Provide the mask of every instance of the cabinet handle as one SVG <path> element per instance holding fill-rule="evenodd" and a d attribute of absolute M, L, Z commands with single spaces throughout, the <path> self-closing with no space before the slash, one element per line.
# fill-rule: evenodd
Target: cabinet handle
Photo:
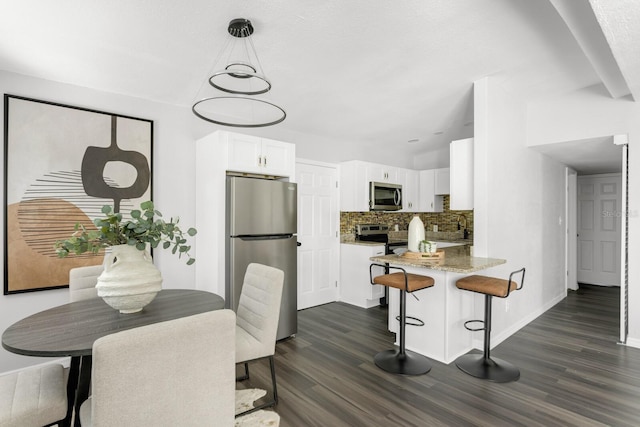
<path fill-rule="evenodd" d="M 267 159 L 265 155 L 264 158 L 264 167 L 267 167 Z"/>
<path fill-rule="evenodd" d="M 262 156 L 259 155 L 258 158 L 258 165 L 261 166 L 262 166 Z"/>

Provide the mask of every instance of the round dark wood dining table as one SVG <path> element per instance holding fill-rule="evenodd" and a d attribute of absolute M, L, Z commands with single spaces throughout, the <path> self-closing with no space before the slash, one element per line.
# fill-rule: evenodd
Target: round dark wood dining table
<path fill-rule="evenodd" d="M 224 308 L 224 300 L 220 296 L 206 291 L 179 289 L 162 289 L 155 299 L 140 312 L 131 314 L 123 314 L 109 306 L 100 298 L 93 298 L 69 303 L 36 313 L 17 322 L 6 329 L 2 336 L 2 346 L 8 351 L 22 355 L 48 357 L 58 357 L 71 356 L 71 364 L 67 389 L 69 400 L 69 410 L 63 425 L 70 425 L 74 409 L 76 414 L 82 402 L 88 397 L 89 391 L 91 367 L 91 354 L 94 341 L 107 335 L 150 324 L 162 322 Z M 76 416 L 75 425 L 80 425 Z"/>

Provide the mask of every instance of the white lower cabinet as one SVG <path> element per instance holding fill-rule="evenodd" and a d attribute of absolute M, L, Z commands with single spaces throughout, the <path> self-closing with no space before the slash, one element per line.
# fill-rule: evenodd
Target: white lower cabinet
<path fill-rule="evenodd" d="M 379 299 L 385 296 L 384 287 L 380 285 L 371 285 L 369 272 L 371 263 L 369 257 L 384 255 L 385 251 L 385 245 L 367 245 L 349 244 L 341 243 L 340 266 L 340 301 L 364 308 L 369 308 L 379 305 Z M 383 269 L 378 267 L 374 267 L 374 277 L 384 273 Z"/>

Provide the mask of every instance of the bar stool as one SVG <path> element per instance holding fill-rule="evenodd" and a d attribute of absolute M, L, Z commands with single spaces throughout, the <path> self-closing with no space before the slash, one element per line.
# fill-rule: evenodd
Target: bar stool
<path fill-rule="evenodd" d="M 464 277 L 456 282 L 456 287 L 460 289 L 483 294 L 485 295 L 485 305 L 484 320 L 471 320 L 464 323 L 465 328 L 471 331 L 477 331 L 484 330 L 484 350 L 482 354 L 466 354 L 456 359 L 455 363 L 458 368 L 471 376 L 495 382 L 507 382 L 516 380 L 521 376 L 518 368 L 510 363 L 490 356 L 491 308 L 492 297 L 506 298 L 513 291 L 522 289 L 525 273 L 525 268 L 510 273 L 508 280 L 478 275 Z M 511 278 L 521 272 L 520 286 Z M 474 328 L 467 325 L 473 323 L 482 323 L 484 327 Z"/>
<path fill-rule="evenodd" d="M 405 349 L 405 330 L 407 325 L 423 326 L 425 324 L 420 319 L 414 318 L 406 315 L 406 294 L 434 286 L 434 279 L 428 276 L 418 275 L 406 272 L 403 268 L 374 263 L 370 265 L 370 280 L 371 284 L 378 284 L 384 286 L 395 288 L 400 290 L 400 313 L 399 317 L 400 325 L 399 337 L 400 343 L 399 349 L 392 349 L 380 352 L 374 356 L 374 362 L 380 368 L 390 373 L 406 375 L 418 375 L 428 373 L 431 369 L 431 365 L 428 359 L 424 356 Z M 374 278 L 372 271 L 373 266 L 391 269 L 396 269 L 402 271 L 394 273 L 381 275 Z M 418 323 L 407 323 L 407 318 L 412 319 Z"/>

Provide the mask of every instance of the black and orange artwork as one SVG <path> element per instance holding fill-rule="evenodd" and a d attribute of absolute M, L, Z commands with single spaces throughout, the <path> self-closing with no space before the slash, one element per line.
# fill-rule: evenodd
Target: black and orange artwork
<path fill-rule="evenodd" d="M 152 165 L 153 121 L 10 95 L 5 95 L 5 255 L 4 294 L 9 294 L 57 288 L 68 286 L 68 273 L 71 268 L 102 263 L 104 254 L 72 256 L 61 259 L 57 257 L 54 248 L 55 241 L 70 237 L 77 223 L 92 228 L 94 219 L 101 216 L 102 205 L 110 205 L 124 216 L 143 201 L 152 199 Z"/>

